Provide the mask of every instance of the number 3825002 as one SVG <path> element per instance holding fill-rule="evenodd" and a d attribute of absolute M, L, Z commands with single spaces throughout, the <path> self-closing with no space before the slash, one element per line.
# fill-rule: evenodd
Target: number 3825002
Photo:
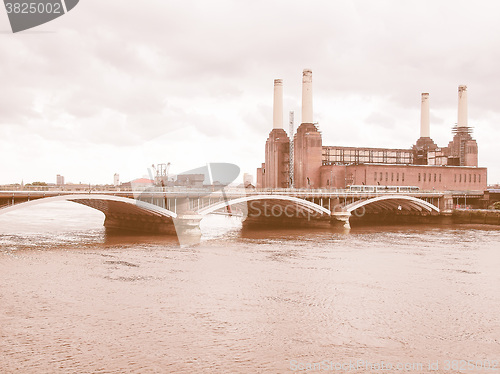
<path fill-rule="evenodd" d="M 13 3 L 5 3 L 6 8 L 8 13 L 21 14 L 40 14 L 44 13 L 59 14 L 61 13 L 61 3 L 21 3 L 15 2 Z"/>

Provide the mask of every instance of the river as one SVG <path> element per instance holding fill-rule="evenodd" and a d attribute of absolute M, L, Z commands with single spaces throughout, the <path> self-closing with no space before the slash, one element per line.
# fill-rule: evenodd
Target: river
<path fill-rule="evenodd" d="M 174 238 L 155 236 L 116 236 L 105 234 L 102 213 L 68 202 L 58 202 L 14 211 L 0 216 L 0 373 L 271 373 L 306 372 L 379 373 L 383 372 L 444 373 L 461 372 L 500 373 L 500 231 L 492 226 L 467 225 L 427 226 L 390 226 L 344 229 L 275 229 L 243 230 L 235 218 L 215 217 L 203 223 L 201 244 L 190 247 L 180 247 Z"/>

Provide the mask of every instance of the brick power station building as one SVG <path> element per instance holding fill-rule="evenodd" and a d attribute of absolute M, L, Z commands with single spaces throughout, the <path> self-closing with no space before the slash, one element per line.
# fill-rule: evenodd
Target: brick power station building
<path fill-rule="evenodd" d="M 274 86 L 273 126 L 265 145 L 265 162 L 257 171 L 257 188 L 345 188 L 352 185 L 403 186 L 416 186 L 423 190 L 483 191 L 487 188 L 487 168 L 478 167 L 478 144 L 472 137 L 472 131 L 467 122 L 467 86 L 458 86 L 458 123 L 453 129 L 453 138 L 446 147 L 438 147 L 430 137 L 429 108 L 429 93 L 422 93 L 420 137 L 412 147 L 399 149 L 328 146 L 322 145 L 322 136 L 313 120 L 312 71 L 306 68 L 303 72 L 302 89 L 302 121 L 293 137 L 293 164 L 290 161 L 290 139 L 283 127 L 283 83 L 281 79 L 275 79 Z M 293 179 L 289 169 L 293 165 Z"/>

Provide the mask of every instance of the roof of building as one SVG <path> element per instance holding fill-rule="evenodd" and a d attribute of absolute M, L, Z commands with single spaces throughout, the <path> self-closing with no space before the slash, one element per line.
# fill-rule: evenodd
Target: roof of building
<path fill-rule="evenodd" d="M 153 184 L 154 182 L 155 181 L 145 178 L 141 178 L 133 180 L 129 183 L 140 184 Z"/>

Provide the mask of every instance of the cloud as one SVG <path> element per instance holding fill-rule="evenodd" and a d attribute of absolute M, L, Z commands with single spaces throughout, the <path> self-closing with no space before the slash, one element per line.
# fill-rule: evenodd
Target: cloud
<path fill-rule="evenodd" d="M 55 173 L 69 173 L 73 180 L 106 181 L 116 172 L 133 177 L 154 162 L 173 161 L 173 168 L 186 169 L 197 167 L 206 160 L 229 161 L 240 164 L 244 172 L 253 172 L 263 159 L 264 142 L 272 126 L 272 85 L 274 77 L 284 79 L 286 129 L 289 110 L 295 110 L 296 127 L 300 121 L 301 73 L 303 68 L 313 68 L 314 111 L 326 144 L 409 147 L 419 136 L 420 92 L 430 92 L 432 135 L 439 144 L 446 144 L 451 138 L 450 128 L 456 120 L 457 85 L 468 84 L 470 122 L 475 124 L 481 163 L 492 167 L 491 181 L 500 181 L 500 171 L 493 168 L 495 157 L 489 149 L 495 136 L 500 94 L 495 85 L 500 78 L 496 63 L 500 58 L 500 26 L 496 19 L 500 6 L 494 2 L 435 1 L 401 2 L 395 0 L 367 1 L 254 1 L 245 3 L 230 1 L 152 1 L 142 3 L 113 0 L 98 2 L 89 0 L 81 3 L 68 15 L 38 28 L 52 33 L 0 33 L 0 156 L 8 159 L 13 144 L 39 151 L 26 151 L 38 161 L 33 164 L 24 156 L 0 167 L 0 183 L 13 182 L 31 175 L 50 181 Z M 7 15 L 1 15 L 0 22 L 7 29 Z M 100 164 L 99 172 L 90 165 Z"/>

